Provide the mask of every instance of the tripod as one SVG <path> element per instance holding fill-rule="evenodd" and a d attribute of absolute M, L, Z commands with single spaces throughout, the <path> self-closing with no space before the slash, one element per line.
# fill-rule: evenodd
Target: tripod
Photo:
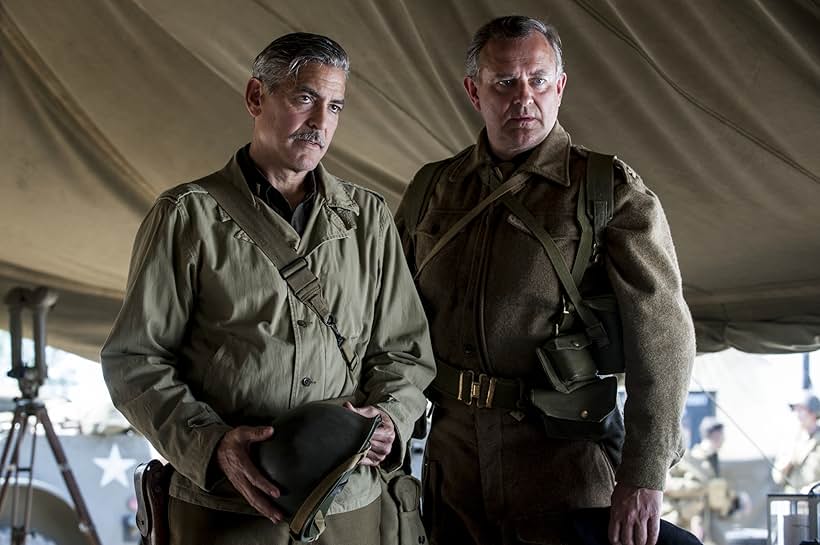
<path fill-rule="evenodd" d="M 32 473 L 35 459 L 38 425 L 42 427 L 75 507 L 79 521 L 79 528 L 91 545 L 97 545 L 101 543 L 63 449 L 44 405 L 38 398 L 39 389 L 48 374 L 45 359 L 45 318 L 48 311 L 56 303 L 57 295 L 44 287 L 33 290 L 14 288 L 7 295 L 5 300 L 10 312 L 9 328 L 12 342 L 12 368 L 8 375 L 18 380 L 22 396 L 15 399 L 15 410 L 0 462 L 0 472 L 4 478 L 0 490 L 0 509 L 2 507 L 12 479 L 11 528 L 11 545 L 22 545 L 26 543 L 31 516 L 33 485 Z M 27 366 L 22 361 L 22 335 L 21 312 L 24 307 L 31 308 L 34 324 L 35 366 Z M 31 427 L 31 442 L 28 465 L 20 466 L 20 450 L 32 416 L 34 421 Z M 27 482 L 21 483 L 20 474 L 25 474 Z"/>

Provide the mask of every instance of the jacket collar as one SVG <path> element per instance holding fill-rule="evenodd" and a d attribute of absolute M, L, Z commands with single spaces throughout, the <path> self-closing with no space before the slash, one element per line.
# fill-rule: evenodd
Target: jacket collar
<path fill-rule="evenodd" d="M 328 172 L 321 163 L 313 171 L 315 177 L 317 194 L 321 197 L 330 208 L 347 210 L 357 215 L 359 214 L 359 206 L 350 196 L 338 178 Z M 251 205 L 257 208 L 259 204 L 248 186 L 239 163 L 237 151 L 221 172 L 224 178 L 228 179 L 243 195 Z"/>
<path fill-rule="evenodd" d="M 346 210 L 358 215 L 360 211 L 358 204 L 352 198 L 340 180 L 335 176 L 329 173 L 320 162 L 314 172 L 317 183 L 317 190 L 324 198 L 328 206 L 335 209 L 341 209 Z"/>
<path fill-rule="evenodd" d="M 571 146 L 571 140 L 569 135 L 556 120 L 555 125 L 546 138 L 532 152 L 523 164 L 518 168 L 516 172 L 528 172 L 550 180 L 565 186 L 570 186 L 569 169 L 569 161 Z M 492 157 L 489 150 L 489 144 L 485 128 L 480 133 L 477 144 L 473 146 L 470 153 L 465 154 L 460 164 L 453 169 L 450 180 L 463 179 L 479 169 L 492 167 Z"/>

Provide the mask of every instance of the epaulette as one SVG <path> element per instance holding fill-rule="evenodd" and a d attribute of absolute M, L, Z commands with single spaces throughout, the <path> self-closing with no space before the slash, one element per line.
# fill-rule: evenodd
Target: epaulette
<path fill-rule="evenodd" d="M 623 177 L 623 181 L 631 185 L 638 184 L 642 185 L 643 182 L 639 174 L 628 164 L 616 156 L 614 162 L 616 177 L 617 180 L 619 174 Z"/>
<path fill-rule="evenodd" d="M 337 177 L 337 179 L 341 184 L 342 187 L 351 199 L 353 199 L 352 190 L 360 190 L 369 194 L 377 198 L 380 202 L 385 203 L 386 201 L 384 197 L 379 193 L 372 189 L 366 187 Z"/>
<path fill-rule="evenodd" d="M 202 179 L 177 185 L 164 191 L 159 195 L 157 196 L 156 203 L 162 200 L 166 200 L 175 204 L 178 205 L 186 196 L 194 194 L 207 194 L 207 191 L 200 186 L 198 182 L 206 178 L 202 178 Z"/>

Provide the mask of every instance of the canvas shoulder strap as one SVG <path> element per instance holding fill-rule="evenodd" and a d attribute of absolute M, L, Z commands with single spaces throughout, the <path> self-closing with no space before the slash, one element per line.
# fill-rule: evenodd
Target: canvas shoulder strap
<path fill-rule="evenodd" d="M 526 207 L 517 199 L 510 195 L 504 197 L 503 202 L 527 227 L 544 249 L 573 308 L 584 324 L 590 339 L 600 346 L 605 346 L 609 344 L 606 332 L 597 317 L 584 303 L 578 287 L 589 264 L 600 255 L 604 229 L 612 217 L 614 194 L 614 180 L 613 176 L 614 156 L 589 152 L 587 163 L 586 178 L 579 190 L 577 209 L 577 219 L 581 228 L 581 235 L 572 270 L 570 270 L 554 240 Z"/>
<path fill-rule="evenodd" d="M 211 176 L 198 183 L 209 193 L 225 211 L 256 244 L 273 264 L 296 297 L 316 314 L 333 333 L 342 354 L 348 366 L 353 367 L 356 358 L 356 354 L 349 340 L 342 336 L 328 304 L 322 293 L 320 281 L 309 268 L 306 260 L 261 222 L 261 215 L 255 213 L 243 196 L 229 181 L 217 176 Z"/>
<path fill-rule="evenodd" d="M 614 155 L 609 155 L 589 152 L 587 163 L 586 184 L 586 216 L 593 219 L 593 233 L 592 256 L 593 261 L 597 260 L 604 242 L 603 237 L 603 231 L 613 216 L 614 206 Z"/>
<path fill-rule="evenodd" d="M 432 259 L 437 254 L 448 244 L 472 221 L 489 206 L 517 188 L 522 186 L 526 181 L 527 177 L 526 173 L 513 176 L 506 182 L 498 187 L 480 202 L 471 210 L 457 221 L 437 242 L 419 265 L 414 278 L 418 278 L 422 271 Z"/>

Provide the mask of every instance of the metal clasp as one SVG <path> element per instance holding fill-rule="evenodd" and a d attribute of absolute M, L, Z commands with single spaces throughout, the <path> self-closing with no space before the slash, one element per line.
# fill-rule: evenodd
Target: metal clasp
<path fill-rule="evenodd" d="M 469 370 L 467 371 L 461 371 L 459 375 L 458 394 L 457 399 L 469 406 L 475 402 L 477 408 L 492 408 L 492 404 L 494 396 L 497 379 L 481 372 L 476 379 L 475 371 Z M 468 387 L 465 397 L 465 382 Z"/>

